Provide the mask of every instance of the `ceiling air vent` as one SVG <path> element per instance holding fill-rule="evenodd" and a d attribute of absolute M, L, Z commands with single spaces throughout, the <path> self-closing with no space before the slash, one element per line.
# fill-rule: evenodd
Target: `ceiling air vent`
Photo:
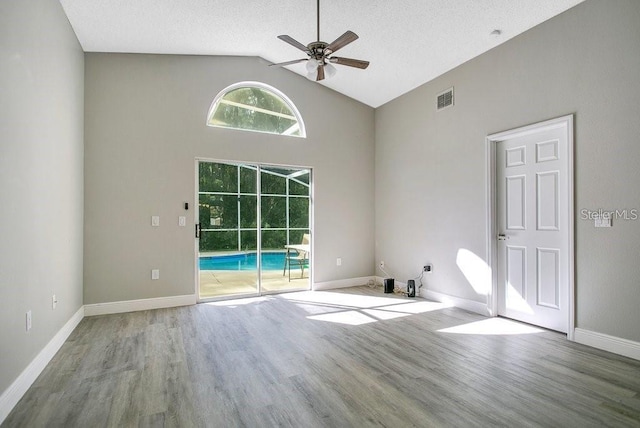
<path fill-rule="evenodd" d="M 454 88 L 452 87 L 437 95 L 437 111 L 441 110 L 451 106 L 454 104 Z"/>

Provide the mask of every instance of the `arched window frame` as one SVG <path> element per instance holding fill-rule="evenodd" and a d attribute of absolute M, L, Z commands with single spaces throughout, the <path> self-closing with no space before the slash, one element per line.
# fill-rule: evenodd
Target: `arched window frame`
<path fill-rule="evenodd" d="M 216 95 L 209 109 L 206 119 L 206 125 L 212 127 L 218 127 L 224 129 L 231 129 L 243 131 L 263 133 L 274 135 L 281 135 L 302 138 L 306 138 L 306 131 L 304 122 L 300 113 L 294 103 L 282 92 L 276 88 L 265 83 L 253 81 L 246 81 L 233 84 L 225 88 Z M 251 129 L 224 127 L 220 127 L 209 123 L 212 117 L 215 113 L 220 103 L 223 99 L 225 95 L 232 91 L 236 90 L 242 88 L 255 88 L 268 91 L 279 97 L 290 109 L 294 115 L 300 130 L 300 135 L 287 134 L 286 132 L 281 134 L 265 131 Z"/>

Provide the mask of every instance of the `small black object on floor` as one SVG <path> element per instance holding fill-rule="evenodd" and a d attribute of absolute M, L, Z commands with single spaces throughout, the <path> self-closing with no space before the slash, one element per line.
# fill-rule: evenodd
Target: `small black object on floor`
<path fill-rule="evenodd" d="M 407 281 L 407 296 L 410 297 L 415 297 L 416 293 L 415 284 L 415 280 L 411 279 Z"/>

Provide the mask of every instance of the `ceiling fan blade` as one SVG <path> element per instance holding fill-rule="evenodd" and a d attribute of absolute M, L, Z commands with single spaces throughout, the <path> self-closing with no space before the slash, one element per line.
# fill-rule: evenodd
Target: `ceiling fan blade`
<path fill-rule="evenodd" d="M 304 61 L 308 61 L 308 58 L 303 58 L 305 59 L 300 59 L 284 62 L 278 63 L 274 63 L 268 65 L 270 66 L 284 66 L 299 63 Z"/>
<path fill-rule="evenodd" d="M 357 35 L 351 31 L 347 31 L 330 44 L 328 45 L 326 49 L 332 51 L 330 52 L 335 52 L 350 43 L 358 39 Z"/>
<path fill-rule="evenodd" d="M 332 57 L 328 59 L 332 63 L 363 69 L 365 69 L 370 65 L 369 61 L 366 61 L 348 58 L 340 57 Z"/>
<path fill-rule="evenodd" d="M 317 69 L 317 76 L 316 81 L 320 81 L 324 79 L 325 78 L 324 65 L 319 65 Z"/>
<path fill-rule="evenodd" d="M 309 53 L 309 49 L 304 45 L 291 37 L 287 35 L 278 35 L 277 38 L 307 53 Z"/>

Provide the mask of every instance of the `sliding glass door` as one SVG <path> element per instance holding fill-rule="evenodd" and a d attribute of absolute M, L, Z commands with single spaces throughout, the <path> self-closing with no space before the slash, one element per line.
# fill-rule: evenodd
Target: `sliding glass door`
<path fill-rule="evenodd" d="M 198 251 L 198 291 L 200 300 L 206 299 L 259 294 L 310 288 L 311 266 L 311 202 L 311 173 L 309 169 L 215 162 L 198 161 L 198 198 L 199 206 L 197 223 Z"/>
<path fill-rule="evenodd" d="M 260 194 L 261 208 L 261 246 L 263 265 L 261 272 L 261 286 L 264 291 L 272 291 L 310 288 L 309 276 L 310 248 L 310 170 L 278 167 L 263 167 L 260 174 L 261 190 Z"/>
<path fill-rule="evenodd" d="M 199 278 L 199 294 L 201 299 L 236 294 L 258 294 L 258 268 L 254 258 L 257 248 L 257 169 L 221 163 L 199 162 L 198 192 L 199 206 L 198 232 L 199 248 L 198 256 Z"/>

